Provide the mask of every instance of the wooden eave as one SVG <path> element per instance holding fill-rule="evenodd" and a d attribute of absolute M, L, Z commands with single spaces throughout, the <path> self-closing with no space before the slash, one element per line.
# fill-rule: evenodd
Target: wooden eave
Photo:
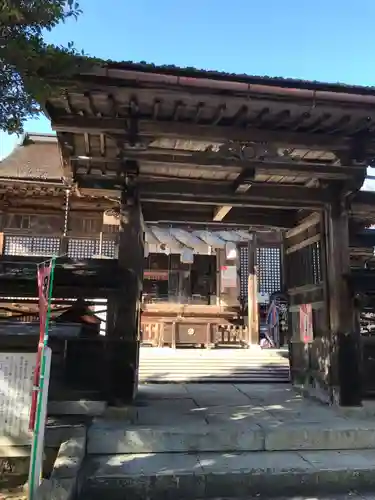
<path fill-rule="evenodd" d="M 167 207 L 174 206 L 174 217 L 177 222 L 199 205 L 196 222 L 211 222 L 220 207 L 233 207 L 224 220 L 255 220 L 264 210 L 283 211 L 287 228 L 301 211 L 322 210 L 338 191 L 354 192 L 362 185 L 367 166 L 375 152 L 375 89 L 371 89 L 278 79 L 229 75 L 174 68 L 160 68 L 143 65 L 109 63 L 62 82 L 50 81 L 58 87 L 65 89 L 64 94 L 58 93 L 44 104 L 58 138 L 65 177 L 77 184 L 79 194 L 118 200 L 126 176 L 138 176 L 140 197 L 147 217 L 168 220 L 172 211 Z M 280 220 L 272 213 L 273 221 L 279 226 Z"/>
<path fill-rule="evenodd" d="M 2 177 L 0 174 L 0 185 L 5 186 L 12 186 L 16 187 L 20 186 L 24 188 L 29 188 L 31 189 L 37 186 L 42 187 L 59 189 L 60 188 L 65 190 L 67 187 L 65 183 L 61 179 L 60 181 L 48 180 L 42 180 L 38 178 L 18 178 Z"/>
<path fill-rule="evenodd" d="M 366 135 L 366 148 L 373 148 L 372 139 L 368 137 L 375 128 L 375 113 L 369 112 L 369 103 L 375 100 L 375 96 L 304 88 L 276 87 L 267 80 L 258 84 L 203 77 L 186 77 L 127 69 L 100 68 L 93 73 L 78 76 L 72 88 L 63 96 L 50 99 L 46 105 L 65 157 L 69 159 L 73 178 L 78 181 L 83 178 L 88 179 L 117 178 L 119 172 L 129 171 L 136 160 L 140 175 L 148 179 L 163 178 L 214 179 L 233 182 L 244 170 L 252 180 L 260 183 L 305 185 L 323 181 L 345 181 L 355 176 L 362 176 L 365 159 L 360 157 L 354 166 L 345 164 L 345 153 L 352 148 L 354 138 Z M 268 145 L 267 151 L 261 148 L 262 143 Z"/>
<path fill-rule="evenodd" d="M 28 180 L 20 179 L 4 179 L 0 178 L 0 194 L 8 198 L 13 197 L 27 198 L 32 197 L 60 197 L 65 195 L 66 186 L 61 183 L 49 182 L 42 182 L 37 179 L 33 180 L 27 179 Z"/>

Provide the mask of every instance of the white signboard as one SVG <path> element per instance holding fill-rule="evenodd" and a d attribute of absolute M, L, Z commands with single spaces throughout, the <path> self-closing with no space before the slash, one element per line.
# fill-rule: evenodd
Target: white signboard
<path fill-rule="evenodd" d="M 236 288 L 237 286 L 237 267 L 235 266 L 222 266 L 221 269 L 221 287 L 222 289 L 227 288 Z"/>
<path fill-rule="evenodd" d="M 270 300 L 269 294 L 265 292 L 258 292 L 257 297 L 257 299 L 258 303 L 263 304 L 268 304 Z"/>
<path fill-rule="evenodd" d="M 32 450 L 29 474 L 29 488 L 30 486 L 29 497 L 31 500 L 35 498 L 37 490 L 39 486 L 42 475 L 44 445 L 45 425 L 47 417 L 47 408 L 50 373 L 52 351 L 49 347 L 45 347 L 45 360 L 46 362 L 45 366 L 43 392 L 39 393 L 37 411 L 40 410 L 39 425 L 40 423 L 39 431 L 37 434 L 37 426 L 35 426 L 34 433 L 34 438 L 32 446 Z"/>
<path fill-rule="evenodd" d="M 32 390 L 33 384 L 33 374 L 36 361 L 36 353 L 0 353 L 0 436 L 7 436 L 20 439 L 31 436 L 31 434 L 28 429 Z"/>

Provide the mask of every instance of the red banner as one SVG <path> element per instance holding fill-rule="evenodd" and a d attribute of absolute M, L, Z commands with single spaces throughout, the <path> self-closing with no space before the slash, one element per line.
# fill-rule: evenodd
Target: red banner
<path fill-rule="evenodd" d="M 38 266 L 37 276 L 38 284 L 39 306 L 40 328 L 40 333 L 35 370 L 33 380 L 33 388 L 31 406 L 29 424 L 29 430 L 34 430 L 35 422 L 35 416 L 38 396 L 40 375 L 41 361 L 43 353 L 48 309 L 49 303 L 49 298 L 50 282 L 52 266 L 51 262 Z"/>

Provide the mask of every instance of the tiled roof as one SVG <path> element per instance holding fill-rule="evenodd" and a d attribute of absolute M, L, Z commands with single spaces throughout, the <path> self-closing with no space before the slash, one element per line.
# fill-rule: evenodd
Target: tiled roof
<path fill-rule="evenodd" d="M 204 78 L 242 82 L 250 84 L 261 84 L 275 86 L 316 90 L 325 90 L 335 92 L 340 92 L 353 93 L 367 95 L 375 95 L 375 86 L 371 86 L 351 85 L 339 82 L 332 83 L 317 81 L 312 81 L 294 78 L 277 77 L 230 73 L 222 71 L 209 70 L 205 70 L 189 67 L 183 68 L 172 65 L 157 65 L 143 61 L 139 62 L 126 61 L 122 62 L 107 61 L 100 64 L 111 69 L 140 71 L 154 73 L 158 73 L 197 78 Z"/>
<path fill-rule="evenodd" d="M 0 178 L 31 180 L 62 181 L 63 177 L 63 171 L 56 136 L 52 134 L 34 134 L 30 133 L 25 135 L 21 144 L 15 147 L 11 154 L 0 162 Z"/>

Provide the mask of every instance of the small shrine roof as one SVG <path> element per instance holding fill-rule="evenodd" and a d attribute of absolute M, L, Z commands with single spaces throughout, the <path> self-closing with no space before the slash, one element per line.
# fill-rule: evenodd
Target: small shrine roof
<path fill-rule="evenodd" d="M 0 178 L 28 181 L 43 182 L 52 181 L 62 183 L 63 177 L 63 172 L 60 153 L 58 147 L 57 139 L 55 134 L 39 134 L 29 133 L 24 136 L 21 143 L 14 148 L 10 155 L 3 159 L 0 163 Z"/>

